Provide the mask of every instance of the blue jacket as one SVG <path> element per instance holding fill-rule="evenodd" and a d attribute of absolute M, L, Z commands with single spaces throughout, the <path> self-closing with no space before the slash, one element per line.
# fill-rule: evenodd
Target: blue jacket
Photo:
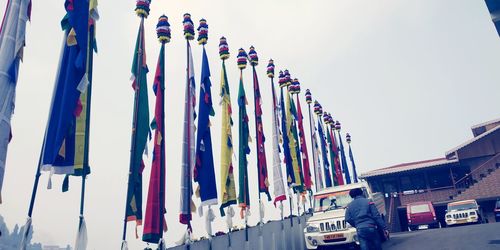
<path fill-rule="evenodd" d="M 345 217 L 346 221 L 351 225 L 357 229 L 369 227 L 377 227 L 380 229 L 386 229 L 386 225 L 380 214 L 377 209 L 374 203 L 368 199 L 361 196 L 357 196 L 347 207 Z"/>

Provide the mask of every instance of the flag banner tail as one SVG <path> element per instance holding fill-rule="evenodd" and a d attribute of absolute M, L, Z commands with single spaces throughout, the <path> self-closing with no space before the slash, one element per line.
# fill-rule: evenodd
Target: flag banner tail
<path fill-rule="evenodd" d="M 74 173 L 75 165 L 82 165 L 76 157 L 84 154 L 78 151 L 81 147 L 77 143 L 82 143 L 84 137 L 78 137 L 85 129 L 85 122 L 78 124 L 77 119 L 82 115 L 83 105 L 80 100 L 81 94 L 85 93 L 86 87 L 88 85 L 87 72 L 88 40 L 89 6 L 89 1 L 76 1 L 71 5 L 66 5 L 66 15 L 61 22 L 62 27 L 65 33 L 64 43 L 57 74 L 55 84 L 43 146 L 41 170 L 48 171 L 54 170 L 54 174 L 70 174 Z"/>
<path fill-rule="evenodd" d="M 20 243 L 20 249 L 22 250 L 26 250 L 29 243 L 29 239 L 31 239 L 32 229 L 32 221 L 31 217 L 28 217 L 26 222 L 25 224 L 22 228 L 22 237 Z"/>
<path fill-rule="evenodd" d="M 188 225 L 188 230 L 189 230 L 192 217 L 192 210 L 196 211 L 192 198 L 193 191 L 192 182 L 192 176 L 195 163 L 195 141 L 194 134 L 195 130 L 194 121 L 196 114 L 194 110 L 196 102 L 195 95 L 194 65 L 192 56 L 191 47 L 187 39 L 187 55 L 188 61 L 185 97 L 183 138 L 182 157 L 181 189 L 181 197 L 180 201 L 181 203 L 180 218 L 180 223 Z"/>
<path fill-rule="evenodd" d="M 275 197 L 273 202 L 275 207 L 276 203 L 280 201 L 286 200 L 286 193 L 283 178 L 281 166 L 280 152 L 279 143 L 279 111 L 278 109 L 276 95 L 274 87 L 274 83 L 271 81 L 272 94 L 273 100 L 273 111 L 272 115 L 273 115 L 272 127 L 273 135 L 272 133 L 273 161 L 273 180 L 274 195 Z"/>
<path fill-rule="evenodd" d="M 134 56 L 132 69 L 133 79 L 133 89 L 135 93 L 134 101 L 133 124 L 131 140 L 131 147 L 130 162 L 127 194 L 126 211 L 126 221 L 136 221 L 136 225 L 142 225 L 142 173 L 145 167 L 143 159 L 143 154 L 146 148 L 146 145 L 150 131 L 149 126 L 149 116 L 147 78 L 148 68 L 146 64 L 146 60 L 144 30 L 144 19 L 141 19 L 141 23 L 139 29 Z"/>
<path fill-rule="evenodd" d="M 290 94 L 287 93 L 286 103 L 287 109 L 286 122 L 287 120 L 287 132 L 289 140 L 289 144 L 288 144 L 290 151 L 292 166 L 293 171 L 294 175 L 294 179 L 292 179 L 292 184 L 295 192 L 302 192 L 303 188 L 301 178 L 301 172 L 298 159 L 298 152 L 299 154 L 297 134 L 295 123 L 295 114 L 294 110 L 295 108 L 293 102 L 291 102 Z"/>
<path fill-rule="evenodd" d="M 75 250 L 86 250 L 87 248 L 88 239 L 87 230 L 85 219 L 81 215 L 81 222 L 77 235 L 75 245 Z"/>
<path fill-rule="evenodd" d="M 162 44 L 158 61 L 153 85 L 153 89 L 156 96 L 156 100 L 154 114 L 154 118 L 151 127 L 154 131 L 153 159 L 152 163 L 146 207 L 142 240 L 151 243 L 157 243 L 161 238 L 166 225 L 164 225 L 165 201 L 165 174 L 166 170 L 165 161 L 165 124 L 164 107 L 165 85 L 164 81 L 165 77 L 164 69 L 165 65 L 165 46 Z"/>
<path fill-rule="evenodd" d="M 248 164 L 247 155 L 250 154 L 249 139 L 250 141 L 249 126 L 249 119 L 246 108 L 247 102 L 245 91 L 243 83 L 243 68 L 240 71 L 240 79 L 238 95 L 239 119 L 239 194 L 238 201 L 239 205 L 243 211 L 250 206 L 249 183 L 248 170 Z"/>
<path fill-rule="evenodd" d="M 128 245 L 127 241 L 123 240 L 125 241 L 122 241 L 121 248 L 121 250 L 128 250 Z"/>
<path fill-rule="evenodd" d="M 353 181 L 354 183 L 358 183 L 358 180 L 356 168 L 354 160 L 354 158 L 350 144 L 349 145 L 349 154 L 352 166 L 353 174 Z"/>
<path fill-rule="evenodd" d="M 335 146 L 333 142 L 331 130 L 329 128 L 328 124 L 326 125 L 327 131 L 326 130 L 327 136 L 327 142 L 329 146 L 329 151 L 330 161 L 332 164 L 332 169 L 333 177 L 332 182 L 333 180 L 333 186 L 343 185 L 339 182 L 339 174 L 337 166 L 335 160 L 335 155 L 334 148 Z M 340 176 L 342 176 L 341 174 L 340 172 Z"/>
<path fill-rule="evenodd" d="M 9 0 L 4 15 L 0 32 L 0 117 L 3 117 L 0 120 L 0 204 L 2 203 L 1 194 L 5 169 L 8 145 L 12 138 L 11 122 L 11 118 L 14 111 L 15 103 L 15 94 L 20 61 L 22 58 L 25 41 L 25 32 L 26 22 L 29 18 L 29 12 L 30 0 Z"/>
<path fill-rule="evenodd" d="M 206 213 L 205 220 L 205 228 L 207 232 L 209 238 L 212 238 L 213 234 L 212 233 L 212 222 L 214 221 L 215 217 L 214 213 L 211 207 L 209 206 L 208 205 L 207 215 Z"/>
<path fill-rule="evenodd" d="M 343 140 L 339 130 L 338 134 L 339 136 L 340 148 L 342 167 L 343 173 L 344 171 L 345 180 L 346 184 L 351 184 L 351 180 L 346 158 L 345 151 L 343 145 Z"/>
<path fill-rule="evenodd" d="M 298 125 L 300 142 L 300 146 L 302 157 L 302 169 L 304 179 L 304 183 L 305 189 L 311 191 L 312 189 L 312 177 L 310 169 L 309 161 L 309 157 L 308 153 L 307 146 L 303 124 L 303 116 L 300 102 L 298 93 L 296 97 L 297 105 L 297 111 Z"/>
<path fill-rule="evenodd" d="M 233 209 L 230 205 L 227 209 L 226 224 L 229 232 L 230 230 L 231 232 L 233 225 L 232 217 L 233 218 L 235 214 L 235 213 L 234 209 Z"/>
<path fill-rule="evenodd" d="M 499 36 L 500 36 L 500 2 L 497 0 L 485 0 L 485 2 L 489 11 L 491 15 L 492 20 Z"/>
<path fill-rule="evenodd" d="M 221 87 L 220 91 L 222 116 L 221 125 L 221 184 L 221 201 L 220 212 L 221 216 L 225 216 L 224 209 L 229 206 L 235 204 L 237 199 L 236 194 L 234 174 L 233 171 L 234 169 L 232 161 L 233 151 L 232 128 L 232 109 L 230 96 L 230 92 L 225 65 L 225 59 L 222 63 L 221 82 Z"/>
<path fill-rule="evenodd" d="M 198 121 L 196 143 L 196 159 L 193 177 L 194 181 L 199 183 L 201 203 L 200 207 L 207 205 L 215 205 L 218 203 L 217 198 L 217 193 L 212 145 L 210 122 L 210 116 L 215 116 L 213 107 L 211 89 L 210 72 L 208 58 L 206 53 L 205 46 L 203 46 L 202 65 L 201 79 L 200 83 L 199 104 Z"/>
<path fill-rule="evenodd" d="M 341 166 L 339 158 L 339 152 L 335 135 L 334 131 L 333 124 L 331 124 L 330 131 L 330 135 L 332 140 L 332 144 L 331 149 L 333 151 L 334 157 L 334 162 L 333 160 L 335 174 L 339 185 L 344 185 L 344 179 L 342 173 L 343 172 Z"/>
<path fill-rule="evenodd" d="M 323 163 L 323 169 L 325 177 L 325 186 L 328 187 L 332 187 L 332 181 L 329 168 L 330 168 L 330 165 L 328 159 L 328 153 L 326 145 L 324 132 L 323 127 L 321 120 L 321 116 L 318 116 L 318 125 L 319 139 L 321 143 L 321 152 Z"/>
<path fill-rule="evenodd" d="M 286 108 L 287 106 L 284 100 L 284 92 L 282 87 L 281 90 L 281 96 L 280 100 L 281 112 L 281 119 L 282 135 L 283 139 L 282 143 L 284 154 L 284 161 L 286 165 L 286 175 L 287 183 L 289 187 L 293 186 L 295 183 L 295 176 L 294 169 L 292 163 L 292 159 L 290 147 L 290 141 L 288 130 L 288 117 L 287 113 L 288 113 Z"/>
<path fill-rule="evenodd" d="M 269 192 L 269 182 L 268 175 L 266 154 L 265 145 L 265 139 L 263 123 L 262 114 L 263 116 L 262 105 L 262 100 L 258 78 L 255 66 L 257 65 L 258 59 L 257 54 L 252 46 L 249 53 L 253 71 L 253 78 L 254 100 L 255 125 L 256 135 L 256 145 L 258 178 L 258 182 L 259 192 L 266 194 L 268 201 L 272 201 Z"/>

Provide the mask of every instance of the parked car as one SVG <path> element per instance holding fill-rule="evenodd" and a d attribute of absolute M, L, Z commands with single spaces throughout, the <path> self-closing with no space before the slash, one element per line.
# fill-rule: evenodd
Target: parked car
<path fill-rule="evenodd" d="M 463 200 L 465 201 L 460 201 L 448 203 L 446 212 L 445 219 L 447 226 L 452 226 L 461 224 L 482 223 L 482 215 L 479 207 L 476 200 Z"/>
<path fill-rule="evenodd" d="M 406 210 L 407 208 L 408 231 L 412 231 L 420 229 L 436 228 L 440 228 L 440 224 L 437 219 L 434 207 L 430 201 L 423 201 L 421 202 L 415 202 L 407 204 Z"/>
<path fill-rule="evenodd" d="M 495 221 L 498 222 L 500 222 L 500 198 L 498 199 L 497 199 L 494 210 L 495 217 Z"/>

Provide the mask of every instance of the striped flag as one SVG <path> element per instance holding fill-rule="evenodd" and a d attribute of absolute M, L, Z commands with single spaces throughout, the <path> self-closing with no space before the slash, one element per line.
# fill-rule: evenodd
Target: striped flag
<path fill-rule="evenodd" d="M 292 164 L 295 176 L 294 184 L 294 191 L 297 192 L 302 193 L 304 190 L 302 169 L 302 164 L 299 158 L 300 156 L 300 148 L 298 136 L 297 125 L 296 126 L 297 114 L 295 104 L 292 98 L 290 92 L 287 96 L 287 103 L 289 108 L 286 110 L 290 113 L 287 113 L 287 119 L 290 119 L 288 128 L 290 141 L 290 147 L 292 159 Z"/>
<path fill-rule="evenodd" d="M 282 71 L 280 71 L 279 79 L 279 83 L 281 90 L 280 100 L 281 114 L 281 129 L 283 139 L 282 144 L 284 152 L 284 160 L 286 167 L 286 175 L 288 187 L 292 187 L 294 184 L 295 176 L 294 169 L 292 163 L 291 151 L 289 145 L 290 144 L 289 139 L 290 141 L 288 130 L 287 106 L 285 102 L 284 95 L 284 88 L 286 88 L 286 80 Z"/>
<path fill-rule="evenodd" d="M 195 109 L 196 104 L 195 93 L 194 65 L 192 56 L 191 47 L 187 39 L 187 47 L 188 61 L 186 82 L 184 114 L 183 140 L 182 151 L 181 189 L 180 205 L 181 204 L 179 221 L 183 224 L 187 224 L 190 228 L 190 222 L 192 218 L 192 212 L 196 210 L 192 198 L 193 191 L 192 184 L 192 175 L 195 164 L 195 130 L 194 121 L 196 116 Z"/>
<path fill-rule="evenodd" d="M 327 132 L 326 130 L 327 136 L 327 142 L 329 146 L 329 150 L 330 162 L 332 163 L 333 183 L 334 186 L 343 185 L 343 181 L 342 174 L 339 167 L 338 166 L 338 159 L 336 151 L 336 146 L 333 134 L 329 126 L 328 114 L 326 112 L 324 115 L 324 119 L 326 126 Z"/>
<path fill-rule="evenodd" d="M 19 65 L 23 55 L 23 49 L 25 45 L 25 33 L 26 21 L 30 20 L 31 4 L 31 0 L 8 0 L 2 23 L 0 27 L 0 115 L 0 120 L 0 205 L 2 202 L 2 198 L 1 194 L 5 169 L 8 145 L 12 137 L 11 124 L 11 118 L 14 111 L 15 92 L 16 88 Z"/>

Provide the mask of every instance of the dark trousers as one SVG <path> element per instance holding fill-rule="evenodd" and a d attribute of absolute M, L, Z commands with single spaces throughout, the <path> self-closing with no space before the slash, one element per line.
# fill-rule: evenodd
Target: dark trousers
<path fill-rule="evenodd" d="M 359 241 L 361 250 L 382 250 L 381 245 L 380 237 L 378 232 L 376 228 L 372 227 L 364 227 L 366 228 L 361 228 L 357 229 L 357 234 Z"/>

